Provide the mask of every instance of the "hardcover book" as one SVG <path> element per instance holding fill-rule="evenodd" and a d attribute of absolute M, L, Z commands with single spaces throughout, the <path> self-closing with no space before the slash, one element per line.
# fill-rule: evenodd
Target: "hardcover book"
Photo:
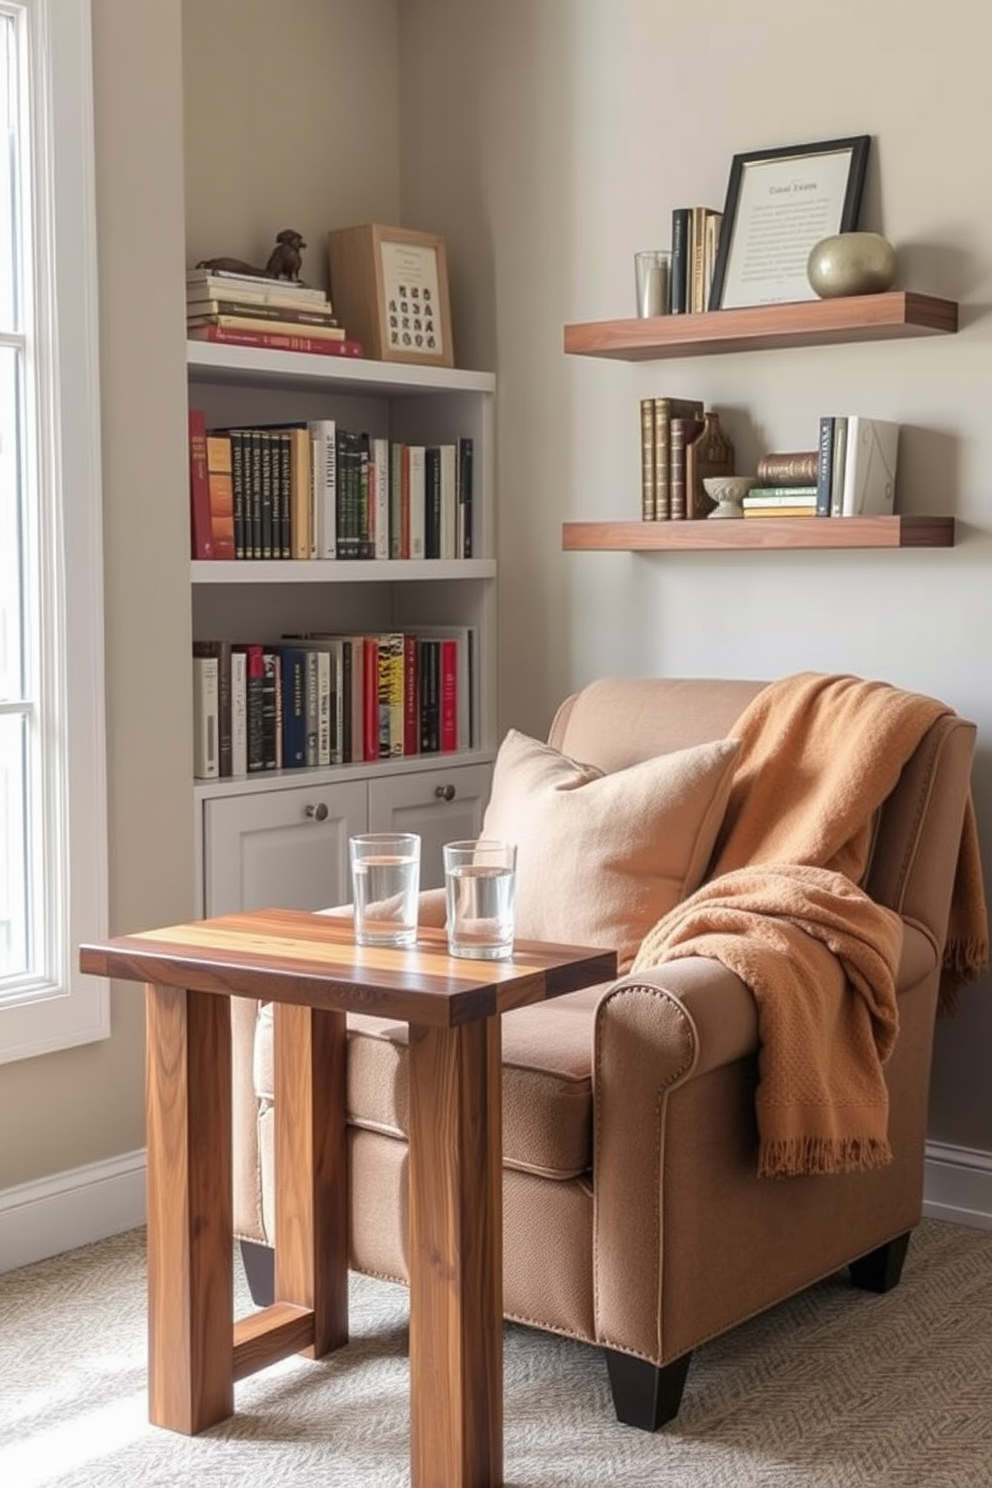
<path fill-rule="evenodd" d="M 329 297 L 323 290 L 290 280 L 277 280 L 267 276 L 257 276 L 224 271 L 192 268 L 186 271 L 186 290 L 188 298 L 234 298 L 267 304 L 289 305 L 297 303 L 304 307 L 329 310 L 331 306 Z"/>
<path fill-rule="evenodd" d="M 187 328 L 188 340 L 212 342 L 220 344 L 303 353 L 361 358 L 364 354 L 362 343 L 354 339 L 328 340 L 305 334 L 270 331 L 257 331 L 211 324 Z"/>
<path fill-rule="evenodd" d="M 830 516 L 838 516 L 842 514 L 845 460 L 848 426 L 848 418 L 844 416 L 835 416 L 831 465 L 830 500 Z"/>
<path fill-rule="evenodd" d="M 219 776 L 218 736 L 219 710 L 219 666 L 217 655 L 199 655 L 194 651 L 192 662 L 193 690 L 193 777 L 199 779 L 211 779 Z"/>
<path fill-rule="evenodd" d="M 288 768 L 303 767 L 307 762 L 307 653 L 302 647 L 283 646 L 281 650 L 281 667 L 283 746 L 283 767 Z"/>
<path fill-rule="evenodd" d="M 828 518 L 831 514 L 831 504 L 835 418 L 824 414 L 819 421 L 819 427 L 817 461 L 817 516 Z"/>
<path fill-rule="evenodd" d="M 847 442 L 841 503 L 839 515 L 886 515 L 894 513 L 895 487 L 900 427 L 897 422 L 852 414 L 847 421 Z"/>
<path fill-rule="evenodd" d="M 654 451 L 654 399 L 650 397 L 640 399 L 641 508 L 641 520 L 646 521 L 654 521 L 656 516 L 655 495 Z"/>
<path fill-rule="evenodd" d="M 214 559 L 231 560 L 235 559 L 235 528 L 231 440 L 229 435 L 207 434 L 206 439 L 207 473 Z"/>
<path fill-rule="evenodd" d="M 278 329 L 280 324 L 341 328 L 338 321 L 327 309 L 304 309 L 292 304 L 286 305 L 213 298 L 191 299 L 187 298 L 187 321 L 194 323 L 202 319 L 216 324 L 238 323 L 246 319 L 265 321 L 267 328 Z M 344 331 L 337 339 L 344 339 Z"/>
<path fill-rule="evenodd" d="M 194 559 L 207 560 L 215 557 L 211 519 L 207 461 L 206 434 L 206 423 L 204 411 L 200 409 L 190 408 L 188 412 L 189 442 L 191 543 L 191 555 Z"/>
<path fill-rule="evenodd" d="M 684 519 L 691 515 L 688 504 L 686 472 L 686 447 L 702 434 L 704 427 L 703 417 L 672 417 L 670 424 L 669 438 L 670 452 L 670 516 L 672 520 Z"/>
<path fill-rule="evenodd" d="M 312 553 L 318 559 L 334 559 L 338 556 L 337 541 L 337 425 L 333 418 L 311 420 L 308 426 L 311 450 L 312 522 Z"/>
<path fill-rule="evenodd" d="M 756 468 L 757 479 L 762 486 L 774 486 L 798 484 L 816 485 L 818 466 L 818 451 L 811 450 L 796 452 L 770 452 L 759 459 Z"/>
<path fill-rule="evenodd" d="M 474 442 L 472 436 L 461 436 L 458 442 L 457 495 L 458 508 L 457 527 L 457 555 L 462 558 L 469 559 L 473 556 L 473 484 Z"/>
<path fill-rule="evenodd" d="M 679 207 L 672 210 L 671 229 L 670 299 L 672 314 L 685 313 L 688 308 L 689 220 L 689 207 Z"/>
<path fill-rule="evenodd" d="M 682 417 L 703 419 L 704 404 L 701 400 L 661 396 L 654 399 L 654 464 L 655 486 L 655 520 L 663 520 L 677 516 L 671 504 L 671 469 L 670 428 L 672 419 Z"/>
<path fill-rule="evenodd" d="M 191 330 L 211 327 L 220 329 L 254 331 L 265 334 L 278 330 L 278 322 L 262 317 L 222 314 L 193 314 L 187 316 L 187 327 Z M 304 329 L 306 337 L 319 341 L 341 341 L 346 339 L 344 328 L 336 325 L 307 323 Z M 289 326 L 293 323 L 288 320 L 281 321 L 284 326 Z"/>

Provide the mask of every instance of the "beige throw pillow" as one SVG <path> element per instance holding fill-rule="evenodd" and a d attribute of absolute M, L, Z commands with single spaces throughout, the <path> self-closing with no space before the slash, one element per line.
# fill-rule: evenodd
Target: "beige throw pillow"
<path fill-rule="evenodd" d="M 572 760 L 546 744 L 511 729 L 498 751 L 482 835 L 517 843 L 517 937 L 617 949 L 620 972 L 628 970 L 641 941 L 655 922 L 701 884 L 727 804 L 739 741 L 726 739 L 656 757 L 612 774 Z"/>

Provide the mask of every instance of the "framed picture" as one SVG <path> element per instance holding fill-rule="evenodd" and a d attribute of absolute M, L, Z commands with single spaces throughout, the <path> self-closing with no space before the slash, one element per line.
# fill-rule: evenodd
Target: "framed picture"
<path fill-rule="evenodd" d="M 409 229 L 371 223 L 332 231 L 328 235 L 330 293 L 333 309 L 348 337 L 361 341 L 366 356 L 380 361 L 454 367 L 445 241 L 441 236 Z"/>
<path fill-rule="evenodd" d="M 708 309 L 712 310 L 816 299 L 805 272 L 810 251 L 822 238 L 857 227 L 871 136 L 860 136 L 740 154 L 733 158 Z"/>

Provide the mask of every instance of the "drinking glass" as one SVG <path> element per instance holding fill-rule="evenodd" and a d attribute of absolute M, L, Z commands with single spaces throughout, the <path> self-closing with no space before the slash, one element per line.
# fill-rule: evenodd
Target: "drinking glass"
<path fill-rule="evenodd" d="M 471 959 L 495 960 L 508 958 L 512 952 L 515 916 L 516 845 L 495 839 L 476 839 L 452 842 L 443 847 L 446 896 L 446 922 L 449 954 Z"/>
<path fill-rule="evenodd" d="M 421 839 L 419 835 L 408 833 L 367 833 L 350 837 L 349 842 L 354 912 L 355 939 L 357 944 L 369 946 L 402 946 L 412 944 L 416 941 Z"/>
<path fill-rule="evenodd" d="M 670 307 L 670 252 L 666 250 L 643 250 L 635 253 L 635 272 L 637 315 L 641 318 L 654 317 L 669 313 Z"/>

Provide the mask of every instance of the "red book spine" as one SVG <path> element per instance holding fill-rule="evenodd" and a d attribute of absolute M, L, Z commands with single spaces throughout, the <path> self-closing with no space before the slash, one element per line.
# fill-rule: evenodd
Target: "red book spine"
<path fill-rule="evenodd" d="M 187 331 L 188 339 L 267 349 L 273 349 L 325 355 L 352 357 L 363 357 L 362 343 L 354 339 L 330 340 L 308 336 L 304 334 L 288 334 L 253 331 L 219 326 L 192 327 Z"/>
<path fill-rule="evenodd" d="M 215 555 L 212 532 L 208 474 L 205 414 L 203 410 L 190 408 L 188 413 L 189 435 L 190 503 L 191 533 L 191 556 L 195 559 L 213 559 Z"/>
<path fill-rule="evenodd" d="M 374 637 L 365 637 L 363 674 L 364 678 L 363 711 L 364 717 L 363 740 L 363 756 L 365 761 L 374 761 L 379 759 L 379 647 Z"/>
<path fill-rule="evenodd" d="M 456 638 L 441 638 L 440 648 L 440 752 L 449 752 L 458 748 L 457 728 L 457 679 L 458 643 Z"/>
<path fill-rule="evenodd" d="M 417 635 L 406 633 L 404 637 L 404 710 L 403 755 L 415 755 L 419 752 L 420 738 L 420 700 L 418 654 L 419 649 Z"/>

